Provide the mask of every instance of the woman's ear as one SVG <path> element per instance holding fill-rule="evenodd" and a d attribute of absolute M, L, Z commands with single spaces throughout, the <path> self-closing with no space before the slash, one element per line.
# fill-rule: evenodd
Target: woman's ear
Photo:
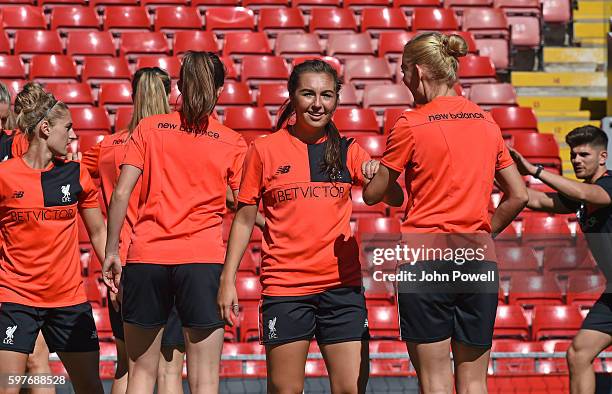
<path fill-rule="evenodd" d="M 48 120 L 44 119 L 46 120 L 41 121 L 39 130 L 41 134 L 48 138 L 50 134 L 50 126 Z"/>

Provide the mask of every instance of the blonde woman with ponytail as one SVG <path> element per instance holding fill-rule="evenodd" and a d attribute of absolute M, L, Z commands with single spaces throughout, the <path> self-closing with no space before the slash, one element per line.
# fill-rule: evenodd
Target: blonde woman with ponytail
<path fill-rule="evenodd" d="M 27 85 L 18 96 L 19 112 L 17 125 L 29 143 L 25 154 L 0 163 L 0 235 L 2 246 L 0 257 L 0 329 L 6 335 L 0 346 L 0 374 L 5 380 L 9 375 L 24 375 L 29 355 L 33 352 L 38 334 L 42 332 L 50 351 L 56 352 L 66 369 L 76 393 L 103 393 L 99 372 L 99 344 L 91 307 L 87 300 L 82 281 L 78 237 L 77 214 L 81 214 L 97 257 L 103 259 L 106 231 L 103 218 L 99 208 L 97 190 L 86 169 L 78 162 L 60 159 L 67 155 L 69 142 L 75 137 L 68 107 L 37 86 Z M 0 393 L 18 393 L 20 384 L 11 384 L 6 379 L 0 386 Z"/>
<path fill-rule="evenodd" d="M 178 86 L 182 96 L 182 104 L 177 112 L 152 116 L 142 119 L 132 133 L 121 167 L 121 174 L 112 196 L 108 214 L 108 239 L 102 277 L 111 291 L 117 293 L 122 286 L 122 314 L 130 366 L 127 393 L 152 393 L 157 375 L 162 337 L 174 304 L 182 323 L 186 349 L 188 381 L 191 393 L 213 393 L 218 391 L 220 355 L 224 336 L 224 324 L 217 311 L 215 302 L 225 250 L 222 238 L 222 218 L 226 208 L 226 189 L 228 184 L 234 192 L 238 189 L 246 143 L 238 133 L 222 125 L 211 116 L 217 101 L 225 71 L 215 66 L 221 62 L 215 54 L 201 52 L 189 52 L 183 57 Z M 138 212 L 127 254 L 126 265 L 122 267 L 119 240 L 132 192 L 141 181 Z"/>
<path fill-rule="evenodd" d="M 171 81 L 167 72 L 157 67 L 138 69 L 134 75 L 132 82 L 133 114 L 127 129 L 107 136 L 83 155 L 82 163 L 88 168 L 92 177 L 100 179 L 101 190 L 104 201 L 108 210 L 112 193 L 119 177 L 121 164 L 131 135 L 141 120 L 149 116 L 171 113 L 168 98 L 171 87 Z M 175 308 L 173 307 L 162 340 L 162 356 L 160 360 L 157 381 L 158 394 L 182 393 L 182 372 L 184 353 L 184 341 L 181 324 Z M 120 298 L 116 293 L 108 292 L 108 307 L 110 320 L 117 347 L 117 367 L 111 393 L 122 394 L 126 392 L 128 379 L 128 361 L 121 312 Z M 120 243 L 120 257 L 123 264 L 125 263 L 133 227 L 137 219 L 138 201 L 141 187 L 138 181 L 130 198 L 125 221 L 121 230 Z"/>
<path fill-rule="evenodd" d="M 418 279 L 413 282 L 398 282 L 398 298 L 402 341 L 406 342 L 411 361 L 416 369 L 422 393 L 453 393 L 453 384 L 458 394 L 482 394 L 487 392 L 486 377 L 497 305 L 498 281 L 495 253 L 491 235 L 501 232 L 525 206 L 528 193 L 503 141 L 500 130 L 489 115 L 475 104 L 455 93 L 453 86 L 457 81 L 458 58 L 467 54 L 467 45 L 460 36 L 426 32 L 406 43 L 402 60 L 403 81 L 413 95 L 417 108 L 402 115 L 390 132 L 381 164 L 372 180 L 364 189 L 363 196 L 366 204 L 374 204 L 382 200 L 385 190 L 405 171 L 406 189 L 410 199 L 401 228 L 404 241 L 412 248 L 423 246 L 452 251 L 449 257 L 439 258 L 428 250 L 425 258 L 397 267 L 402 273 Z M 461 281 L 427 281 L 425 274 L 442 273 L 452 275 L 456 272 L 462 273 L 489 273 L 488 279 L 475 282 Z M 492 218 L 488 217 L 488 204 L 495 179 L 504 195 Z M 453 349 L 454 383 L 449 348 Z M 471 258 L 459 254 L 471 249 Z"/>

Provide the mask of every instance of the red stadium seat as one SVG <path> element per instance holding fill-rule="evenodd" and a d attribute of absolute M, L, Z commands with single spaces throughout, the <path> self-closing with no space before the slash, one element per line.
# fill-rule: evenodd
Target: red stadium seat
<path fill-rule="evenodd" d="M 58 31 L 32 30 L 20 30 L 15 33 L 14 54 L 23 56 L 22 58 L 36 54 L 61 54 L 63 50 L 62 43 Z"/>
<path fill-rule="evenodd" d="M 237 107 L 233 108 L 227 108 L 225 111 L 224 123 L 226 126 L 235 130 L 251 130 L 270 131 L 272 128 L 272 122 L 266 109 L 258 107 Z"/>
<path fill-rule="evenodd" d="M 582 271 L 582 276 L 595 271 L 596 263 L 587 245 L 582 244 L 572 247 L 548 247 L 544 249 L 543 259 L 544 269 L 548 271 L 567 272 L 565 273 L 576 272 L 577 275 Z"/>
<path fill-rule="evenodd" d="M 577 306 L 557 306 L 539 305 L 534 308 L 532 327 L 532 336 L 534 340 L 541 340 L 547 338 L 573 338 L 581 326 L 583 320 L 581 315 Z"/>
<path fill-rule="evenodd" d="M 340 99 L 338 104 L 338 108 L 360 108 L 360 101 L 356 91 L 354 87 L 350 84 L 345 84 L 342 88 L 340 92 Z"/>
<path fill-rule="evenodd" d="M 258 138 L 264 137 L 270 134 L 270 131 L 252 130 L 241 130 L 240 133 L 243 137 L 248 145 L 250 146 L 251 142 Z"/>
<path fill-rule="evenodd" d="M 48 27 L 41 9 L 37 7 L 26 5 L 21 6 L 9 7 L 2 7 L 1 21 L 3 29 L 10 33 L 18 29 L 25 29 L 44 30 Z"/>
<path fill-rule="evenodd" d="M 258 27 L 260 31 L 264 31 L 269 35 L 283 32 L 294 33 L 305 32 L 305 21 L 301 11 L 297 8 L 271 8 L 269 9 L 262 9 L 259 14 Z"/>
<path fill-rule="evenodd" d="M 44 11 L 51 10 L 55 8 L 61 8 L 67 6 L 86 6 L 86 0 L 40 0 L 38 3 L 39 6 L 42 6 Z"/>
<path fill-rule="evenodd" d="M 11 97 L 11 104 L 13 104 L 16 96 L 20 92 L 27 81 L 20 79 L 16 79 L 8 80 L 0 79 L 0 82 L 4 84 L 7 87 Z M 2 65 L 2 55 L 0 55 L 0 75 L 4 75 Z"/>
<path fill-rule="evenodd" d="M 239 272 L 246 272 L 251 273 L 257 275 L 259 270 L 259 261 L 255 259 L 253 255 L 250 251 L 246 251 L 244 254 L 239 267 Z"/>
<path fill-rule="evenodd" d="M 259 339 L 259 319 L 260 321 L 259 309 L 257 305 L 247 305 L 249 304 L 243 306 L 239 316 L 240 323 L 238 328 L 240 335 L 240 342 L 244 342 L 251 341 Z"/>
<path fill-rule="evenodd" d="M 398 8 L 365 8 L 362 13 L 361 20 L 361 31 L 368 32 L 371 34 L 376 34 L 385 31 L 408 31 L 410 26 L 409 22 L 402 10 Z"/>
<path fill-rule="evenodd" d="M 30 79 L 40 82 L 68 82 L 77 80 L 77 73 L 75 64 L 70 56 L 60 55 L 34 55 L 31 60 L 29 73 Z"/>
<path fill-rule="evenodd" d="M 491 110 L 491 114 L 495 121 L 500 127 L 503 130 L 528 130 L 537 132 L 537 120 L 534 111 L 528 107 L 513 107 L 509 108 L 494 108 Z"/>
<path fill-rule="evenodd" d="M 95 145 L 102 141 L 107 133 L 103 133 L 92 131 L 88 131 L 84 132 L 80 132 L 78 136 L 79 140 L 79 150 L 82 152 L 86 152 Z"/>
<path fill-rule="evenodd" d="M 567 0 L 543 0 L 543 17 L 545 23 L 567 23 L 571 21 L 571 2 Z"/>
<path fill-rule="evenodd" d="M 348 8 L 352 10 L 357 14 L 361 13 L 367 9 L 381 9 L 390 8 L 390 0 L 374 0 L 370 1 L 366 0 L 343 0 L 343 8 Z"/>
<path fill-rule="evenodd" d="M 459 30 L 459 24 L 457 19 L 453 10 L 440 8 L 415 8 L 412 21 L 412 31 L 440 31 Z"/>
<path fill-rule="evenodd" d="M 293 33 L 289 34 L 285 33 L 281 33 L 277 37 L 275 44 L 275 54 L 282 57 L 287 58 L 309 55 L 314 55 L 314 56 L 323 54 L 323 48 L 320 43 L 317 35 L 308 33 Z"/>
<path fill-rule="evenodd" d="M 190 50 L 219 53 L 219 47 L 214 33 L 207 31 L 178 31 L 174 34 L 173 43 L 173 54 L 176 56 L 180 55 Z"/>
<path fill-rule="evenodd" d="M 529 374 L 534 372 L 535 368 L 535 358 L 524 357 L 518 358 L 503 358 L 495 360 L 495 375 L 506 375 Z M 545 352 L 542 342 L 526 342 L 506 341 L 500 342 L 499 340 L 494 342 L 492 350 L 494 352 L 513 353 L 522 353 Z"/>
<path fill-rule="evenodd" d="M 517 106 L 517 96 L 514 87 L 508 83 L 500 83 L 498 84 L 475 84 L 470 87 L 469 99 L 487 110 L 492 107 L 503 106 Z"/>
<path fill-rule="evenodd" d="M 566 219 L 562 217 L 552 216 L 526 216 L 523 220 L 523 242 L 533 246 L 572 246 L 574 242 L 571 232 Z"/>
<path fill-rule="evenodd" d="M 116 111 L 114 122 L 114 128 L 115 132 L 123 130 L 127 128 L 131 119 L 133 111 L 132 107 L 119 107 Z"/>
<path fill-rule="evenodd" d="M 140 0 L 140 4 L 149 10 L 149 11 L 157 9 L 163 6 L 188 6 L 188 0 Z"/>
<path fill-rule="evenodd" d="M 404 109 L 410 107 L 414 104 L 414 100 L 408 88 L 402 84 L 396 84 L 394 85 L 367 85 L 364 90 L 363 103 L 364 108 L 371 108 L 381 114 L 388 108 L 400 108 Z"/>
<path fill-rule="evenodd" d="M 311 13 L 314 8 L 340 8 L 340 0 L 292 0 L 292 6 L 298 8 L 302 10 L 306 13 Z"/>
<path fill-rule="evenodd" d="M 411 32 L 381 32 L 379 36 L 378 47 L 378 55 L 390 59 L 399 60 L 402 56 L 404 47 L 407 42 L 415 36 L 415 33 Z"/>
<path fill-rule="evenodd" d="M 276 83 L 272 84 L 266 84 L 260 85 L 257 100 L 257 105 L 260 107 L 266 107 L 269 111 L 278 109 L 282 105 L 284 104 L 289 97 L 287 89 L 286 83 Z"/>
<path fill-rule="evenodd" d="M 97 131 L 103 130 L 109 132 L 111 130 L 109 118 L 104 108 L 97 107 L 91 108 L 73 108 L 70 108 L 72 118 L 73 128 L 76 132 L 92 130 Z"/>
<path fill-rule="evenodd" d="M 342 61 L 351 58 L 362 58 L 368 56 L 374 56 L 375 52 L 370 35 L 367 33 L 353 33 L 349 34 L 335 34 L 330 36 L 327 43 L 327 55 L 335 57 Z"/>
<path fill-rule="evenodd" d="M 393 305 L 395 296 L 395 292 L 392 284 L 388 282 L 374 280 L 371 276 L 368 275 L 363 277 L 363 284 L 367 305 Z"/>
<path fill-rule="evenodd" d="M 101 307 L 102 305 L 103 299 L 101 295 L 101 288 L 98 283 L 98 280 L 93 278 L 83 278 L 83 285 L 87 298 L 88 302 L 96 305 L 93 307 Z"/>
<path fill-rule="evenodd" d="M 494 7 L 503 9 L 507 15 L 528 15 L 539 16 L 541 12 L 541 4 L 539 0 L 494 0 Z"/>
<path fill-rule="evenodd" d="M 0 54 L 4 54 L 8 55 L 11 54 L 11 48 L 10 43 L 8 37 L 5 32 L 1 29 L 0 30 Z"/>
<path fill-rule="evenodd" d="M 115 56 L 116 50 L 111 33 L 107 31 L 99 32 L 87 32 L 75 31 L 68 33 L 68 37 L 66 47 L 67 54 L 72 56 L 76 59 L 85 56 Z"/>
<path fill-rule="evenodd" d="M 605 290 L 607 283 L 605 277 L 600 274 L 589 274 L 585 271 L 579 272 L 569 274 L 567 292 L 567 304 L 583 306 L 584 305 L 591 306 L 600 296 Z"/>
<path fill-rule="evenodd" d="M 374 136 L 363 136 L 355 135 L 354 138 L 356 143 L 358 144 L 372 156 L 372 158 L 380 159 L 385 151 L 386 145 L 386 137 L 380 135 Z"/>
<path fill-rule="evenodd" d="M 164 34 L 160 32 L 126 32 L 121 35 L 120 56 L 124 56 L 133 57 L 137 55 L 166 55 L 171 52 Z"/>
<path fill-rule="evenodd" d="M 334 8 L 316 8 L 312 10 L 310 22 L 310 32 L 319 34 L 321 36 L 331 33 L 346 32 L 357 32 L 357 23 L 354 15 L 352 11 L 348 9 Z"/>
<path fill-rule="evenodd" d="M 224 107 L 233 106 L 249 106 L 253 104 L 252 92 L 247 84 L 240 82 L 226 82 L 224 88 L 218 100 L 216 109 L 223 110 Z"/>
<path fill-rule="evenodd" d="M 104 106 L 107 110 L 116 108 L 119 106 L 132 106 L 131 88 L 131 84 L 127 83 L 101 83 L 98 94 L 98 101 L 100 106 Z"/>
<path fill-rule="evenodd" d="M 191 0 L 191 6 L 197 7 L 201 11 L 210 8 L 228 7 L 233 8 L 239 5 L 239 0 Z"/>
<path fill-rule="evenodd" d="M 136 66 L 136 70 L 146 67 L 158 67 L 168 72 L 168 73 L 172 79 L 178 79 L 180 75 L 181 61 L 176 57 L 165 57 L 167 56 L 153 57 L 146 56 L 138 59 Z"/>
<path fill-rule="evenodd" d="M 201 17 L 197 9 L 189 7 L 177 6 L 179 7 L 158 7 L 155 12 L 155 20 L 154 25 L 156 31 L 167 32 L 173 32 L 177 30 L 201 30 L 203 25 Z"/>
<path fill-rule="evenodd" d="M 445 0 L 443 5 L 447 8 L 451 8 L 455 13 L 459 15 L 463 15 L 467 10 L 476 8 L 480 8 L 491 7 L 493 4 L 493 0 Z"/>
<path fill-rule="evenodd" d="M 92 312 L 98 333 L 99 338 L 112 338 L 112 329 L 108 312 L 107 308 L 96 308 L 92 308 Z"/>
<path fill-rule="evenodd" d="M 394 76 L 388 64 L 384 58 L 365 58 L 363 59 L 347 60 L 345 67 L 345 81 L 352 83 L 357 87 L 362 87 L 367 84 L 390 84 L 393 82 Z"/>
<path fill-rule="evenodd" d="M 383 354 L 401 354 L 401 356 L 396 359 L 370 359 L 370 376 L 385 377 L 391 377 L 395 376 L 402 377 L 408 376 L 410 372 L 410 361 L 407 357 L 406 344 L 400 341 L 392 341 L 386 340 L 380 342 L 378 348 L 374 351 L 371 350 L 371 353 L 375 352 Z M 377 342 L 370 342 L 370 344 L 374 344 Z"/>
<path fill-rule="evenodd" d="M 25 67 L 22 60 L 19 56 L 4 55 L 0 55 L 0 74 L 1 78 L 6 79 L 25 79 L 26 77 Z"/>
<path fill-rule="evenodd" d="M 388 134 L 397 121 L 406 109 L 398 108 L 389 108 L 385 109 L 383 117 L 383 130 L 384 134 Z"/>
<path fill-rule="evenodd" d="M 510 304 L 523 305 L 562 305 L 562 291 L 555 277 L 548 275 L 540 276 L 536 276 L 528 272 L 518 272 L 511 274 L 509 296 Z"/>
<path fill-rule="evenodd" d="M 125 81 L 130 82 L 132 75 L 128 67 L 126 59 L 120 58 L 90 57 L 85 58 L 82 74 L 82 79 L 91 84 L 95 84 L 101 82 L 106 82 Z"/>
<path fill-rule="evenodd" d="M 304 62 L 304 61 L 316 59 L 324 61 L 331 65 L 335 69 L 339 76 L 343 76 L 343 70 L 342 65 L 339 60 L 333 57 L 329 56 L 304 56 L 300 57 L 293 58 L 292 65 L 295 66 Z"/>
<path fill-rule="evenodd" d="M 476 38 L 487 37 L 503 37 L 510 38 L 508 21 L 503 10 L 495 8 L 479 8 L 466 10 L 462 18 L 463 29 L 472 32 Z"/>
<path fill-rule="evenodd" d="M 51 12 L 51 29 L 59 31 L 60 33 L 73 30 L 97 31 L 100 26 L 100 22 L 93 8 L 78 6 L 80 7 L 55 7 Z"/>
<path fill-rule="evenodd" d="M 358 109 L 338 108 L 333 116 L 333 120 L 338 129 L 341 133 L 354 132 L 360 132 L 379 133 L 379 127 L 376 119 L 376 115 L 374 111 L 370 109 Z"/>
<path fill-rule="evenodd" d="M 540 22 L 539 18 L 531 16 L 509 16 L 508 21 L 512 28 L 511 41 L 513 45 L 523 47 L 537 48 L 541 45 L 540 26 Z"/>
<path fill-rule="evenodd" d="M 489 57 L 469 55 L 464 57 L 459 58 L 458 76 L 462 85 L 469 85 L 477 83 L 497 83 L 495 68 Z"/>
<path fill-rule="evenodd" d="M 210 8 L 206 10 L 205 21 L 205 27 L 207 31 L 215 31 L 218 35 L 220 31 L 226 32 L 231 31 L 251 31 L 255 30 L 255 20 L 253 11 L 242 7 L 237 7 L 233 8 Z"/>
<path fill-rule="evenodd" d="M 399 220 L 392 218 L 379 218 L 363 217 L 357 219 L 356 230 L 357 236 L 359 240 L 368 242 L 372 245 L 372 241 L 382 241 L 397 240 L 401 239 L 400 224 Z"/>
<path fill-rule="evenodd" d="M 69 105 L 94 105 L 94 100 L 90 86 L 85 83 L 49 83 L 45 85 L 45 90 L 51 93 L 59 100 Z"/>
<path fill-rule="evenodd" d="M 289 7 L 289 0 L 243 0 L 242 3 L 243 6 L 255 10 L 268 9 L 272 9 L 284 7 Z"/>
<path fill-rule="evenodd" d="M 496 318 L 494 328 L 494 338 L 513 338 L 528 339 L 529 335 L 529 328 L 526 316 L 522 308 L 518 305 L 499 305 L 497 308 Z"/>
<path fill-rule="evenodd" d="M 112 32 L 137 31 L 150 31 L 150 23 L 149 18 L 145 9 L 137 6 L 118 6 L 116 7 L 110 7 L 106 8 L 104 18 L 104 30 L 108 30 Z"/>
<path fill-rule="evenodd" d="M 256 86 L 262 83 L 284 81 L 288 79 L 289 75 L 286 64 L 283 58 L 275 56 L 247 56 L 243 58 L 242 65 L 242 71 L 241 80 L 252 86 Z"/>
<path fill-rule="evenodd" d="M 235 64 L 231 58 L 227 57 L 221 57 L 220 59 L 224 65 L 226 73 L 225 77 L 227 81 L 227 79 L 234 80 L 238 79 L 238 73 Z"/>
<path fill-rule="evenodd" d="M 415 9 L 420 8 L 433 8 L 431 7 L 437 8 L 442 7 L 442 0 L 393 0 L 393 7 L 397 7 L 401 9 L 408 14 L 413 14 Z"/>
<path fill-rule="evenodd" d="M 561 173 L 561 160 L 559 157 L 559 149 L 553 134 L 527 133 L 520 133 L 513 136 L 512 141 L 512 146 L 527 158 L 533 162 L 541 164 L 559 173 Z"/>
<path fill-rule="evenodd" d="M 540 270 L 537 258 L 533 249 L 529 247 L 496 247 L 496 253 L 498 260 L 498 269 L 501 271 L 526 271 L 536 273 L 540 271 Z"/>
<path fill-rule="evenodd" d="M 138 6 L 138 0 L 91 0 L 89 2 L 89 6 L 93 6 L 98 11 L 108 8 L 118 7 L 123 6 Z"/>
<path fill-rule="evenodd" d="M 481 56 L 485 56 L 490 58 L 496 70 L 501 71 L 510 69 L 510 47 L 507 39 L 503 38 L 481 38 L 475 40 L 478 51 Z"/>
<path fill-rule="evenodd" d="M 399 333 L 399 323 L 397 307 L 393 306 L 372 306 L 368 308 L 368 323 L 370 334 L 373 338 L 397 338 Z"/>
<path fill-rule="evenodd" d="M 236 33 L 227 33 L 225 36 L 225 40 L 223 50 L 223 56 L 230 56 L 234 58 L 238 58 L 247 55 L 271 55 L 272 53 L 266 34 L 262 32 L 240 32 Z"/>
<path fill-rule="evenodd" d="M 239 272 L 237 276 L 236 283 L 236 289 L 238 298 L 243 304 L 245 300 L 246 301 L 258 302 L 261 297 L 261 286 L 260 282 L 259 277 L 248 273 Z"/>

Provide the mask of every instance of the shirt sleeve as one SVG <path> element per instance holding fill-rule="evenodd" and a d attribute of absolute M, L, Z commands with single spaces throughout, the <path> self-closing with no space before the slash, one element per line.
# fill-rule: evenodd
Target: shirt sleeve
<path fill-rule="evenodd" d="M 101 141 L 100 141 L 83 154 L 81 161 L 82 166 L 86 168 L 92 178 L 99 178 L 99 158 L 101 146 Z"/>
<path fill-rule="evenodd" d="M 499 132 L 497 144 L 497 158 L 495 170 L 498 171 L 507 167 L 511 166 L 514 162 L 504 141 L 500 130 Z"/>
<path fill-rule="evenodd" d="M 401 173 L 411 160 L 414 152 L 414 137 L 406 119 L 404 117 L 400 117 L 390 132 L 387 141 L 386 149 L 383 155 L 381 162 L 387 167 Z"/>
<path fill-rule="evenodd" d="M 81 193 L 79 194 L 79 198 L 78 205 L 79 209 L 94 208 L 99 208 L 98 192 L 97 188 L 93 182 L 91 178 L 87 169 L 82 165 L 80 165 L 80 182 L 82 189 Z"/>
<path fill-rule="evenodd" d="M 231 189 L 235 190 L 239 189 L 241 180 L 245 157 L 247 151 L 247 147 L 246 142 L 241 135 L 237 144 L 234 149 L 232 162 L 230 167 L 228 170 L 228 183 Z"/>
<path fill-rule="evenodd" d="M 579 201 L 576 201 L 571 199 L 560 193 L 558 193 L 559 201 L 569 210 L 575 212 L 580 208 L 581 204 Z"/>
<path fill-rule="evenodd" d="M 347 156 L 347 165 L 351 175 L 354 184 L 363 184 L 364 180 L 362 169 L 362 163 L 371 160 L 371 157 L 368 152 L 363 149 L 360 145 L 353 141 L 350 145 L 348 149 Z"/>
<path fill-rule="evenodd" d="M 597 185 L 603 188 L 610 197 L 612 200 L 612 176 L 603 176 L 598 179 L 595 183 Z"/>
<path fill-rule="evenodd" d="M 29 142 L 25 134 L 17 130 L 13 135 L 13 141 L 11 149 L 12 151 L 12 157 L 20 157 L 24 155 L 27 151 L 29 147 Z"/>
<path fill-rule="evenodd" d="M 258 151 L 254 143 L 252 143 L 245 157 L 241 183 L 237 201 L 247 204 L 257 204 L 260 198 L 263 185 L 263 164 Z"/>
<path fill-rule="evenodd" d="M 121 165 L 131 165 L 136 167 L 142 170 L 144 168 L 145 160 L 146 143 L 145 136 L 146 132 L 143 132 L 146 122 L 146 120 L 142 120 L 133 132 L 127 146 L 126 153 Z"/>

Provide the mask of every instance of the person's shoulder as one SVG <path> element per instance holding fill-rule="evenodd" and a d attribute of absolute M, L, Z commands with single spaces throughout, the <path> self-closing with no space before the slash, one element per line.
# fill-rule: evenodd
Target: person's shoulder
<path fill-rule="evenodd" d="M 154 129 L 174 129 L 179 130 L 181 122 L 180 115 L 177 111 L 165 114 L 158 114 L 147 117 L 141 120 L 140 124 L 147 128 Z"/>
<path fill-rule="evenodd" d="M 111 134 L 105 135 L 100 142 L 100 147 L 111 147 L 125 144 L 128 141 L 129 131 L 125 129 L 118 132 Z"/>
<path fill-rule="evenodd" d="M 258 137 L 252 140 L 252 144 L 257 150 L 282 148 L 282 145 L 286 144 L 288 140 L 286 137 L 286 133 L 289 133 L 284 129 L 280 129 L 269 134 Z"/>
<path fill-rule="evenodd" d="M 21 162 L 22 158 L 16 157 L 18 158 L 11 158 L 4 161 L 0 162 L 0 172 L 5 173 L 10 172 L 14 172 L 14 169 L 18 168 L 22 164 Z"/>
<path fill-rule="evenodd" d="M 210 131 L 216 132 L 224 141 L 236 145 L 242 145 L 246 146 L 245 140 L 242 134 L 224 125 L 212 116 L 209 119 L 209 123 L 208 127 Z"/>

